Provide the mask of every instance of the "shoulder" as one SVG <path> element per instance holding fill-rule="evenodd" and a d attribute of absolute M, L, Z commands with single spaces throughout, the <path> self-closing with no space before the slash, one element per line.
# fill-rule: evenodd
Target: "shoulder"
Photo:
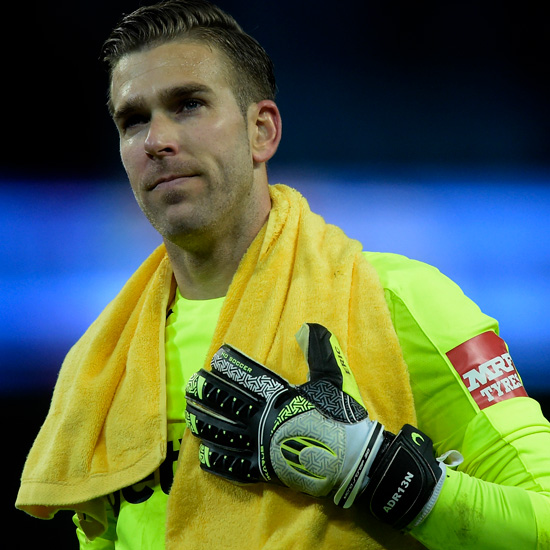
<path fill-rule="evenodd" d="M 403 323 L 404 316 L 420 330 L 436 338 L 440 350 L 445 352 L 475 335 L 487 330 L 498 332 L 498 326 L 495 320 L 483 313 L 477 304 L 465 295 L 459 285 L 443 274 L 435 267 L 420 261 L 414 260 L 398 254 L 374 252 L 364 252 L 364 256 L 374 268 L 379 276 L 394 324 Z"/>
<path fill-rule="evenodd" d="M 444 275 L 435 267 L 426 263 L 395 253 L 363 251 L 363 255 L 367 260 L 377 271 L 384 288 L 390 288 L 395 291 L 405 292 L 409 292 L 413 290 L 418 290 L 418 285 L 426 286 L 433 282 L 446 285 L 450 284 L 456 286 L 449 278 Z"/>

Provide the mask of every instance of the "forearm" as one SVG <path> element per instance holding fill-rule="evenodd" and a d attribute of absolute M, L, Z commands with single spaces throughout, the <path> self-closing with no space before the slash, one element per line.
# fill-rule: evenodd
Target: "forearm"
<path fill-rule="evenodd" d="M 462 472 L 458 472 L 448 469 L 442 492 L 432 512 L 422 524 L 411 531 L 411 535 L 420 541 L 430 550 L 449 550 L 471 548 L 487 550 L 533 550 L 547 548 L 550 542 L 550 494 L 533 492 L 517 487 L 499 485 L 472 477 Z"/>

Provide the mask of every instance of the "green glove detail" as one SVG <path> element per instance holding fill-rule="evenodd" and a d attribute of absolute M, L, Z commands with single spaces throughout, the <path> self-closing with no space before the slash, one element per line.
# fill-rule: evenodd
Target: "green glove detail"
<path fill-rule="evenodd" d="M 213 357 L 210 372 L 202 369 L 191 378 L 186 389 L 186 422 L 191 432 L 201 439 L 199 455 L 201 468 L 235 482 L 246 483 L 262 481 L 278 483 L 316 497 L 332 496 L 336 504 L 345 508 L 357 501 L 380 519 L 400 529 L 407 527 L 419 516 L 422 520 L 434 505 L 442 485 L 444 466 L 434 459 L 431 441 L 426 435 L 408 425 L 396 436 L 384 430 L 383 425 L 371 419 L 363 406 L 357 385 L 337 340 L 325 327 L 317 324 L 304 324 L 297 335 L 298 342 L 307 359 L 310 371 L 308 383 L 297 386 L 291 385 L 283 378 L 229 345 L 223 345 Z"/>

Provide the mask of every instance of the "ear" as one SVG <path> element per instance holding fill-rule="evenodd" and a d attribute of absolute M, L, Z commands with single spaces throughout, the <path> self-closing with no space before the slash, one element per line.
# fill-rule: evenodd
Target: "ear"
<path fill-rule="evenodd" d="M 250 106 L 249 111 L 249 116 L 251 148 L 253 159 L 255 164 L 264 163 L 271 159 L 274 155 L 281 139 L 282 127 L 282 120 L 277 106 L 272 100 L 263 100 Z"/>

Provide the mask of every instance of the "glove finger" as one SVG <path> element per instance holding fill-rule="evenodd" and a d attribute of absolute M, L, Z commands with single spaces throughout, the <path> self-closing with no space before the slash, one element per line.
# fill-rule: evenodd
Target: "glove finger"
<path fill-rule="evenodd" d="M 201 369 L 191 377 L 186 387 L 186 400 L 205 411 L 230 420 L 236 422 L 246 423 L 261 407 L 262 403 L 257 396 L 231 381 L 227 381 L 213 373 Z"/>
<path fill-rule="evenodd" d="M 248 483 L 263 481 L 258 469 L 257 454 L 245 452 L 237 452 L 229 450 L 212 443 L 205 444 L 201 443 L 199 450 L 200 467 L 204 470 L 235 482 Z"/>
<path fill-rule="evenodd" d="M 309 380 L 313 382 L 321 379 L 331 381 L 337 388 L 342 388 L 343 378 L 342 374 L 337 362 L 333 348 L 330 341 L 332 335 L 330 331 L 320 324 L 312 323 L 305 323 L 296 334 L 296 338 L 308 363 L 310 371 Z"/>
<path fill-rule="evenodd" d="M 336 336 L 323 326 L 315 323 L 305 323 L 296 334 L 297 341 L 307 361 L 309 368 L 309 382 L 327 381 L 352 397 L 359 403 L 364 406 L 357 384 Z"/>
<path fill-rule="evenodd" d="M 211 414 L 193 401 L 188 399 L 185 413 L 186 423 L 191 432 L 205 442 L 209 442 L 222 446 L 227 449 L 232 449 L 236 451 L 242 451 L 247 450 L 251 453 L 252 441 L 252 437 L 248 430 L 248 425 L 242 422 L 236 423 L 225 420 L 219 416 Z"/>

